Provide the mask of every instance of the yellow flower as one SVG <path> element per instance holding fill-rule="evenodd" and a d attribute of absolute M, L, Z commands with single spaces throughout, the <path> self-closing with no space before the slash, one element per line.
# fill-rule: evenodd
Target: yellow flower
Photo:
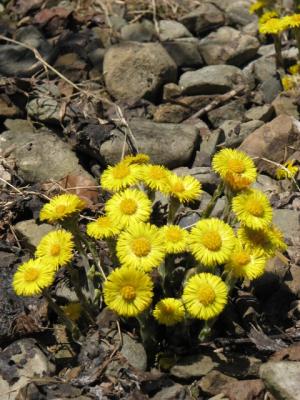
<path fill-rule="evenodd" d="M 199 199 L 201 192 L 201 185 L 199 181 L 195 178 L 189 175 L 181 177 L 171 173 L 168 178 L 167 185 L 163 192 L 177 199 L 182 203 L 197 200 Z"/>
<path fill-rule="evenodd" d="M 131 165 L 132 164 L 145 164 L 149 163 L 150 159 L 151 158 L 147 155 L 142 153 L 139 153 L 135 155 L 128 155 L 124 157 L 123 162 L 124 162 Z"/>
<path fill-rule="evenodd" d="M 228 290 L 226 285 L 219 276 L 208 273 L 201 273 L 191 277 L 185 285 L 182 297 L 184 305 L 189 313 L 192 317 L 207 320 L 215 317 L 221 313 L 227 303 Z"/>
<path fill-rule="evenodd" d="M 108 277 L 103 286 L 104 300 L 108 307 L 119 315 L 126 317 L 135 317 L 147 309 L 151 305 L 153 294 L 153 284 L 150 276 L 142 271 L 136 269 L 132 266 L 128 267 L 123 265 L 123 267 L 115 269 Z"/>
<path fill-rule="evenodd" d="M 164 239 L 161 230 L 153 225 L 141 223 L 132 223 L 127 231 L 122 232 L 119 236 L 116 247 L 117 255 L 122 265 L 130 266 L 141 269 L 147 272 L 151 271 L 154 268 L 159 266 L 165 255 Z"/>
<path fill-rule="evenodd" d="M 271 224 L 273 213 L 272 208 L 266 195 L 260 191 L 255 189 L 248 189 L 234 197 L 232 201 L 232 210 L 236 215 L 238 220 L 244 225 L 250 228 L 255 229 L 260 229 L 265 228 Z"/>
<path fill-rule="evenodd" d="M 268 21 L 270 19 L 276 17 L 278 17 L 278 15 L 277 11 L 273 10 L 274 11 L 267 11 L 264 13 L 262 15 L 259 19 L 259 25 L 261 25 Z"/>
<path fill-rule="evenodd" d="M 82 309 L 80 303 L 76 302 L 72 302 L 74 303 L 70 303 L 65 306 L 62 307 L 64 313 L 68 318 L 74 322 L 75 322 L 80 318 Z"/>
<path fill-rule="evenodd" d="M 134 222 L 145 222 L 149 219 L 152 209 L 152 204 L 148 197 L 143 192 L 136 189 L 127 189 L 122 192 L 114 194 L 106 203 L 105 208 L 107 216 L 110 218 L 113 224 L 121 229 L 128 226 Z"/>
<path fill-rule="evenodd" d="M 140 167 L 135 164 L 131 164 L 127 162 L 122 161 L 114 166 L 110 166 L 103 172 L 101 176 L 100 183 L 103 189 L 114 192 L 119 191 L 127 187 L 132 186 L 137 184 L 140 178 Z"/>
<path fill-rule="evenodd" d="M 284 20 L 284 18 L 270 18 L 264 23 L 259 25 L 259 32 L 263 34 L 271 34 L 276 35 L 287 29 L 287 21 Z"/>
<path fill-rule="evenodd" d="M 98 240 L 100 239 L 113 237 L 117 235 L 120 231 L 120 227 L 112 222 L 111 218 L 105 215 L 98 217 L 96 221 L 91 222 L 87 224 L 87 234 L 91 237 Z"/>
<path fill-rule="evenodd" d="M 238 241 L 231 255 L 229 260 L 224 267 L 226 272 L 231 274 L 232 277 L 239 278 L 247 278 L 248 280 L 252 280 L 257 278 L 262 275 L 265 269 L 266 262 L 266 258 L 263 253 L 257 250 L 253 250 L 244 246 Z"/>
<path fill-rule="evenodd" d="M 181 228 L 177 225 L 166 225 L 162 228 L 161 229 L 164 236 L 165 243 L 166 253 L 172 254 L 184 252 L 187 250 L 188 242 L 189 235 L 187 231 Z"/>
<path fill-rule="evenodd" d="M 298 167 L 293 165 L 295 161 L 296 160 L 289 160 L 283 164 L 283 167 L 285 168 L 278 168 L 276 171 L 275 175 L 276 179 L 280 180 L 283 179 L 292 179 L 297 173 L 299 169 Z"/>
<path fill-rule="evenodd" d="M 258 1 L 260 0 L 256 1 L 250 5 L 249 9 L 249 13 L 252 14 L 253 14 L 257 11 L 261 10 L 262 8 L 266 6 L 266 3 L 263 1 Z"/>
<path fill-rule="evenodd" d="M 31 259 L 19 266 L 13 278 L 13 287 L 16 294 L 20 296 L 36 296 L 41 294 L 44 288 L 48 287 L 54 282 L 55 272 L 51 264 L 49 264 L 43 260 L 39 259 Z"/>
<path fill-rule="evenodd" d="M 73 250 L 74 246 L 73 237 L 71 233 L 65 230 L 59 230 L 55 231 L 52 231 L 45 235 L 41 240 L 36 249 L 35 255 L 36 257 L 44 259 L 56 269 L 61 266 L 63 266 L 70 262 L 73 256 Z"/>
<path fill-rule="evenodd" d="M 253 250 L 258 251 L 262 253 L 267 257 L 273 257 L 276 253 L 277 250 L 282 251 L 286 250 L 286 245 L 283 238 L 282 233 L 276 226 L 272 225 L 265 229 L 260 229 L 256 230 L 246 227 L 242 227 L 238 229 L 237 233 L 238 237 L 243 244 Z"/>
<path fill-rule="evenodd" d="M 64 219 L 70 217 L 75 214 L 81 211 L 86 207 L 86 203 L 75 194 L 64 194 L 58 195 L 53 197 L 50 202 L 44 205 L 40 213 L 40 220 L 43 221 L 45 220 L 51 223 L 53 223 Z"/>
<path fill-rule="evenodd" d="M 180 322 L 184 319 L 185 314 L 185 310 L 181 300 L 173 298 L 164 298 L 156 304 L 153 314 L 154 318 L 161 324 L 168 326 L 174 325 Z"/>
<path fill-rule="evenodd" d="M 296 84 L 295 80 L 294 80 L 293 76 L 289 75 L 284 75 L 281 79 L 282 86 L 285 91 L 288 91 L 294 88 L 295 88 Z"/>
<path fill-rule="evenodd" d="M 155 165 L 149 164 L 150 165 L 145 165 L 141 167 L 141 178 L 146 185 L 149 186 L 150 189 L 155 190 L 161 191 L 165 190 L 167 182 L 167 179 L 170 174 L 170 171 L 164 167 L 159 165 Z"/>
<path fill-rule="evenodd" d="M 224 181 L 231 186 L 233 190 L 240 190 L 245 188 L 255 181 L 257 174 L 255 166 L 253 160 L 245 153 L 241 151 L 233 149 L 229 149 L 225 148 L 218 152 L 213 158 L 212 162 L 212 166 L 213 170 L 219 174 Z"/>
<path fill-rule="evenodd" d="M 191 251 L 195 258 L 205 266 L 211 267 L 217 264 L 222 264 L 228 261 L 236 240 L 233 229 L 226 223 L 216 218 L 212 218 L 208 219 L 199 220 L 196 225 L 192 229 L 190 234 L 189 245 Z"/>
<path fill-rule="evenodd" d="M 298 63 L 296 64 L 295 64 L 289 67 L 288 70 L 292 75 L 294 75 L 299 74 L 300 70 L 300 64 Z"/>
<path fill-rule="evenodd" d="M 292 14 L 294 15 L 289 15 L 282 18 L 284 24 L 286 28 L 296 28 L 300 27 L 300 14 Z"/>

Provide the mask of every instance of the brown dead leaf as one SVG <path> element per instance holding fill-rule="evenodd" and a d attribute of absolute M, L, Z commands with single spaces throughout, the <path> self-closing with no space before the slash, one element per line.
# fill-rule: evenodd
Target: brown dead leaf
<path fill-rule="evenodd" d="M 69 175 L 59 182 L 60 185 L 70 193 L 74 193 L 86 201 L 89 207 L 90 207 L 98 202 L 98 190 L 96 182 L 88 177 L 83 175 Z"/>
<path fill-rule="evenodd" d="M 57 17 L 61 19 L 65 19 L 68 18 L 71 13 L 71 11 L 66 9 L 62 7 L 52 7 L 54 8 L 44 9 L 37 13 L 34 18 L 34 23 L 41 25 L 45 25 L 46 24 L 52 19 L 55 17 Z"/>
<path fill-rule="evenodd" d="M 25 15 L 30 11 L 34 9 L 37 9 L 41 7 L 44 1 L 45 0 L 16 0 L 11 8 L 12 8 L 14 12 L 20 15 Z"/>
<path fill-rule="evenodd" d="M 272 361 L 279 361 L 283 360 L 294 361 L 300 361 L 300 343 L 296 343 L 284 349 L 282 349 L 273 354 L 271 358 Z"/>
<path fill-rule="evenodd" d="M 234 385 L 228 385 L 227 387 L 223 388 L 222 392 L 226 396 L 231 400 L 263 400 L 265 393 L 265 388 L 263 382 L 259 379 L 254 379 L 252 380 L 247 380 L 235 382 Z"/>

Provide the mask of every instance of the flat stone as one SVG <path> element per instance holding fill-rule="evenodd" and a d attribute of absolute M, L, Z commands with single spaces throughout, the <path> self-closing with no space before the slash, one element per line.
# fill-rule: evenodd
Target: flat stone
<path fill-rule="evenodd" d="M 185 38 L 181 39 L 178 39 L 170 41 L 163 42 L 162 44 L 166 50 L 173 59 L 179 68 L 190 67 L 198 67 L 203 64 L 203 60 L 200 53 L 199 48 L 199 40 L 195 38 Z"/>
<path fill-rule="evenodd" d="M 159 34 L 159 39 L 162 41 L 167 41 L 182 38 L 192 37 L 192 35 L 186 27 L 182 24 L 176 21 L 172 20 L 161 20 L 158 22 Z"/>
<path fill-rule="evenodd" d="M 298 105 L 297 106 L 298 99 L 298 95 L 295 94 L 291 92 L 282 92 L 273 100 L 272 105 L 274 108 L 275 112 L 277 116 L 282 114 L 289 115 L 297 119 L 299 119 Z"/>
<path fill-rule="evenodd" d="M 286 361 L 282 361 L 276 362 L 270 361 L 270 362 L 263 364 L 260 369 L 260 376 L 264 383 L 267 389 L 276 399 L 281 400 L 300 400 L 300 382 L 299 378 L 300 374 L 300 362 Z"/>
<path fill-rule="evenodd" d="M 273 218 L 274 224 L 278 226 L 282 231 L 286 239 L 290 240 L 291 242 L 296 239 L 297 236 L 300 236 L 300 211 L 287 209 L 274 209 L 273 214 Z"/>
<path fill-rule="evenodd" d="M 54 230 L 53 226 L 48 224 L 42 223 L 44 224 L 39 225 L 33 220 L 29 220 L 21 221 L 14 225 L 14 228 L 20 240 L 22 246 L 26 247 L 32 250 L 36 248 L 40 241 L 45 235 Z"/>
<path fill-rule="evenodd" d="M 222 123 L 229 119 L 230 120 L 235 120 L 242 121 L 244 118 L 245 109 L 244 104 L 244 100 L 239 98 L 238 99 L 231 101 L 227 103 L 222 106 L 212 110 L 212 111 L 208 112 L 208 118 L 211 123 L 215 128 L 219 127 Z"/>
<path fill-rule="evenodd" d="M 125 334 L 123 334 L 123 345 L 121 351 L 121 352 L 126 358 L 131 365 L 135 368 L 142 371 L 146 371 L 147 365 L 147 356 L 144 348 L 142 344 L 134 340 L 129 336 Z"/>
<path fill-rule="evenodd" d="M 268 122 L 275 116 L 274 112 L 274 108 L 272 105 L 266 104 L 262 106 L 253 107 L 246 112 L 244 118 L 249 121 L 252 120 L 260 120 L 264 122 Z"/>
<path fill-rule="evenodd" d="M 123 26 L 121 29 L 121 38 L 125 41 L 146 42 L 150 42 L 156 35 L 154 24 L 150 21 L 146 19 L 145 19 L 141 22 L 137 22 Z"/>
<path fill-rule="evenodd" d="M 222 94 L 234 88 L 234 86 L 245 82 L 245 78 L 241 70 L 235 66 L 225 65 L 213 65 L 211 66 L 204 67 L 195 71 L 188 71 L 181 75 L 179 82 L 179 86 L 181 86 L 183 93 L 188 95 L 205 94 Z"/>
<path fill-rule="evenodd" d="M 170 372 L 171 376 L 173 376 L 180 379 L 184 379 L 199 378 L 206 375 L 216 367 L 218 366 L 218 363 L 214 362 L 211 357 L 204 355 L 191 356 L 187 357 L 181 362 L 179 362 L 171 368 Z"/>
<path fill-rule="evenodd" d="M 177 75 L 177 67 L 174 61 L 162 46 L 158 43 L 148 43 L 125 42 L 110 47 L 105 54 L 103 67 L 105 83 L 108 91 L 114 98 L 124 100 L 136 100 L 143 98 L 154 100 L 159 96 L 165 83 L 175 82 Z"/>
<path fill-rule="evenodd" d="M 282 86 L 281 83 L 278 78 L 273 77 L 269 77 L 266 81 L 263 82 L 259 89 L 260 89 L 263 95 L 264 102 L 267 103 L 271 103 L 282 90 Z"/>
<path fill-rule="evenodd" d="M 187 395 L 187 392 L 184 386 L 176 383 L 174 385 L 167 387 L 164 388 L 157 393 L 156 393 L 154 397 L 151 397 L 151 400 L 168 400 L 181 399 L 186 400 L 191 399 L 191 397 Z"/>
<path fill-rule="evenodd" d="M 231 377 L 224 374 L 219 371 L 215 370 L 211 371 L 207 374 L 207 375 L 203 377 L 199 383 L 199 385 L 201 389 L 205 394 L 210 395 L 217 395 L 222 392 L 225 385 L 230 385 L 234 386 L 236 384 L 237 380 L 237 379 Z"/>
<path fill-rule="evenodd" d="M 186 26 L 188 30 L 197 36 L 212 30 L 219 26 L 223 25 L 225 21 L 224 15 L 221 10 L 211 3 L 207 2 L 203 2 L 202 4 L 193 11 L 183 16 L 179 21 Z"/>
<path fill-rule="evenodd" d="M 254 14 L 250 14 L 249 11 L 249 1 L 245 0 L 241 0 L 243 1 L 236 1 L 226 9 L 226 14 L 231 24 L 241 26 L 245 26 L 248 24 L 253 23 L 251 22 L 257 23 L 257 16 Z"/>
<path fill-rule="evenodd" d="M 221 27 L 215 32 L 210 33 L 209 35 L 200 41 L 199 48 L 201 54 L 206 63 L 210 65 L 215 64 L 230 64 L 238 66 L 241 66 L 255 57 L 256 54 L 259 47 L 259 43 L 257 39 L 252 36 L 243 33 L 231 27 Z"/>
<path fill-rule="evenodd" d="M 152 121 L 135 118 L 130 121 L 130 126 L 140 151 L 149 155 L 153 163 L 161 164 L 170 168 L 174 168 L 185 165 L 189 163 L 199 142 L 198 130 L 194 126 L 186 124 L 172 124 L 156 123 Z M 112 132 L 112 139 L 107 141 L 102 144 L 99 150 L 101 155 L 108 164 L 114 164 L 120 161 L 124 144 L 124 136 L 117 130 Z M 129 152 L 127 144 L 124 151 Z"/>

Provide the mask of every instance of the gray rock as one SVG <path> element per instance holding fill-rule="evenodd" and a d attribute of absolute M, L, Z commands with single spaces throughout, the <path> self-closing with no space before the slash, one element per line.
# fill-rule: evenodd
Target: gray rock
<path fill-rule="evenodd" d="M 213 370 L 203 377 L 199 383 L 199 385 L 201 389 L 205 394 L 212 395 L 216 395 L 224 391 L 221 389 L 223 389 L 225 385 L 234 385 L 237 381 L 237 379 L 231 377 L 221 373 L 221 372 Z"/>
<path fill-rule="evenodd" d="M 130 126 L 137 143 L 139 150 L 147 154 L 151 157 L 152 162 L 165 165 L 170 168 L 174 168 L 180 166 L 185 165 L 190 162 L 198 143 L 199 138 L 197 129 L 194 126 L 185 124 L 170 124 L 156 123 L 149 120 L 144 120 L 136 118 L 130 121 Z M 105 161 L 109 164 L 114 164 L 119 162 L 122 153 L 124 142 L 124 136 L 117 130 L 112 132 L 113 134 L 112 139 L 103 143 L 100 148 L 100 155 L 104 157 Z M 127 145 L 124 150 L 128 151 Z"/>
<path fill-rule="evenodd" d="M 22 339 L 11 344 L 2 351 L 0 355 L 0 386 L 1 400 L 13 400 L 17 398 L 18 392 L 19 390 L 34 378 L 47 376 L 55 372 L 55 367 L 48 359 L 36 344 L 35 339 Z"/>
<path fill-rule="evenodd" d="M 294 265 L 294 264 L 290 266 L 289 271 L 289 275 L 288 279 L 285 279 L 285 282 L 284 282 L 289 289 L 291 293 L 297 297 L 298 299 L 300 296 L 300 269 L 299 265 Z"/>
<path fill-rule="evenodd" d="M 244 104 L 244 100 L 239 98 L 237 99 L 229 102 L 218 108 L 212 110 L 212 111 L 208 112 L 208 118 L 211 123 L 215 128 L 219 127 L 222 123 L 229 119 L 230 120 L 235 120 L 242 121 L 244 117 L 245 109 Z"/>
<path fill-rule="evenodd" d="M 32 220 L 27 220 L 21 221 L 14 225 L 14 228 L 22 244 L 22 246 L 26 247 L 32 250 L 36 248 L 43 236 L 50 232 L 50 231 L 54 230 L 53 226 L 45 223 L 40 225 L 37 224 L 34 219 L 30 219 Z"/>
<path fill-rule="evenodd" d="M 122 17 L 119 15 L 110 15 L 109 17 L 112 29 L 115 31 L 120 31 L 121 28 L 127 25 L 127 21 Z"/>
<path fill-rule="evenodd" d="M 242 28 L 242 32 L 249 35 L 256 37 L 258 36 L 258 25 L 256 21 L 254 21 L 246 25 Z"/>
<path fill-rule="evenodd" d="M 198 165 L 201 164 L 200 166 L 204 166 L 209 167 L 211 164 L 211 159 L 213 155 L 216 151 L 216 147 L 220 140 L 221 131 L 217 129 L 213 131 L 204 137 L 203 136 L 202 141 L 200 145 L 200 149 L 197 155 L 197 159 Z"/>
<path fill-rule="evenodd" d="M 190 67 L 198 67 L 202 65 L 203 61 L 199 51 L 199 40 L 195 38 L 184 38 L 182 39 L 178 39 L 176 40 L 163 42 L 162 44 L 166 50 L 173 59 L 179 68 Z"/>
<path fill-rule="evenodd" d="M 278 182 L 270 177 L 266 175 L 262 174 L 258 174 L 256 182 L 252 185 L 252 187 L 261 191 L 269 195 L 273 193 L 279 193 L 282 191 Z"/>
<path fill-rule="evenodd" d="M 300 362 L 294 361 L 284 361 L 274 362 L 270 361 L 270 362 L 263 364 L 260 369 L 260 376 L 269 392 L 278 400 L 300 400 L 300 383 L 299 379 L 300 373 Z"/>
<path fill-rule="evenodd" d="M 142 371 L 145 371 L 147 367 L 147 356 L 144 348 L 142 344 L 134 340 L 129 336 L 125 334 L 123 334 L 123 346 L 121 350 L 121 352 L 126 358 L 131 365 L 135 368 Z"/>
<path fill-rule="evenodd" d="M 255 57 L 256 54 L 259 47 L 259 43 L 257 39 L 252 36 L 243 33 L 230 27 L 221 27 L 215 32 L 210 33 L 209 35 L 200 41 L 199 47 L 201 55 L 207 64 L 230 64 L 240 66 L 244 64 Z"/>
<path fill-rule="evenodd" d="M 200 166 L 200 167 L 193 166 L 193 168 L 183 167 L 178 168 L 173 171 L 180 176 L 191 175 L 197 179 L 201 184 L 204 191 L 209 193 L 213 193 L 219 182 L 219 179 L 217 175 L 213 172 L 212 171 L 210 167 L 204 167 Z M 203 200 L 201 196 L 201 201 Z"/>
<path fill-rule="evenodd" d="M 110 94 L 117 99 L 134 99 L 136 100 L 141 98 L 154 99 L 159 95 L 164 84 L 171 82 L 175 82 L 177 75 L 177 66 L 173 60 L 162 46 L 158 43 L 147 43 L 125 42 L 117 45 L 111 46 L 105 54 L 103 68 L 106 87 Z"/>
<path fill-rule="evenodd" d="M 162 41 L 168 41 L 180 38 L 184 38 L 191 37 L 192 35 L 184 25 L 176 21 L 172 20 L 161 20 L 158 22 L 159 34 L 159 39 Z"/>
<path fill-rule="evenodd" d="M 298 237 L 300 236 L 300 212 L 296 210 L 284 209 L 273 209 L 273 218 L 274 224 L 278 226 L 282 231 L 286 239 L 292 242 Z"/>
<path fill-rule="evenodd" d="M 269 79 L 271 77 L 275 77 L 276 75 L 276 67 L 275 58 L 273 57 L 262 57 L 253 62 L 253 72 L 255 77 L 258 81 L 262 83 Z"/>
<path fill-rule="evenodd" d="M 297 119 L 299 119 L 298 105 L 298 99 L 296 94 L 292 92 L 281 92 L 283 93 L 279 93 L 272 103 L 274 109 L 277 116 L 282 114 L 289 115 Z"/>
<path fill-rule="evenodd" d="M 31 124 L 26 121 L 20 120 L 13 120 L 15 121 L 6 120 L 5 124 L 10 130 L 2 133 L 0 137 L 0 153 L 10 149 L 10 157 L 14 159 L 17 167 L 18 173 L 26 182 L 43 182 L 51 180 L 59 180 L 70 174 L 79 174 L 90 177 L 88 173 L 84 171 L 80 165 L 76 156 L 71 150 L 68 145 L 55 135 L 46 130 L 42 130 L 36 131 Z"/>
<path fill-rule="evenodd" d="M 193 400 L 192 399 L 189 395 L 188 397 L 187 391 L 184 386 L 176 383 L 174 385 L 167 387 L 164 388 L 157 393 L 156 393 L 154 397 L 151 397 L 151 400 L 172 400 L 176 399 L 189 400 Z"/>
<path fill-rule="evenodd" d="M 154 24 L 150 21 L 146 19 L 141 22 L 137 22 L 123 26 L 121 30 L 121 38 L 125 41 L 146 42 L 150 42 L 156 35 Z"/>
<path fill-rule="evenodd" d="M 235 66 L 225 65 L 214 65 L 210 66 L 204 67 L 195 71 L 188 71 L 181 75 L 179 82 L 180 85 L 184 94 L 190 95 L 203 94 L 220 94 L 225 93 L 233 88 L 237 84 L 245 83 L 245 78 L 241 70 Z"/>
<path fill-rule="evenodd" d="M 253 132 L 258 128 L 263 125 L 263 122 L 254 120 L 243 123 L 236 121 L 229 120 L 220 125 L 219 130 L 220 128 L 225 137 L 225 141 L 222 146 L 234 148 L 240 145 L 247 136 Z"/>
<path fill-rule="evenodd" d="M 26 108 L 28 115 L 34 119 L 38 120 L 42 122 L 51 123 L 58 123 L 60 120 L 60 113 L 61 107 L 59 103 L 53 98 L 49 96 L 42 96 L 44 97 L 35 98 L 31 100 L 27 103 Z"/>
<path fill-rule="evenodd" d="M 263 98 L 266 103 L 271 103 L 282 90 L 282 86 L 280 80 L 274 77 L 271 77 L 264 81 L 260 87 L 260 91 L 261 90 L 263 94 Z"/>
<path fill-rule="evenodd" d="M 224 24 L 225 20 L 223 12 L 213 4 L 208 2 L 203 2 L 200 6 L 193 11 L 186 15 L 179 20 L 186 26 L 189 31 L 198 36 L 204 33 L 212 30 L 219 26 Z"/>
<path fill-rule="evenodd" d="M 266 105 L 254 107 L 249 110 L 245 113 L 245 119 L 249 121 L 252 120 L 260 120 L 264 122 L 269 122 L 275 115 L 273 106 L 268 104 L 264 104 Z"/>
<path fill-rule="evenodd" d="M 194 356 L 190 356 L 186 357 L 171 368 L 170 372 L 171 376 L 173 376 L 179 379 L 184 379 L 199 378 L 206 375 L 216 367 L 218 366 L 218 363 L 214 361 L 210 356 L 202 355 L 196 355 Z"/>
<path fill-rule="evenodd" d="M 230 23 L 234 25 L 245 26 L 248 24 L 253 23 L 251 22 L 257 23 L 257 16 L 254 14 L 250 14 L 249 11 L 249 1 L 241 0 L 242 1 L 237 1 L 235 2 L 226 9 L 226 14 Z"/>

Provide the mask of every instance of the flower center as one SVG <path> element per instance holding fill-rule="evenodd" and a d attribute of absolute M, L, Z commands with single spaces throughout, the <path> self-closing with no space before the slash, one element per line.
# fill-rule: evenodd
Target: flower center
<path fill-rule="evenodd" d="M 253 199 L 250 199 L 246 204 L 246 210 L 252 215 L 256 217 L 262 217 L 264 213 L 264 208 L 262 204 L 258 201 Z"/>
<path fill-rule="evenodd" d="M 240 252 L 234 253 L 232 257 L 233 263 L 236 265 L 243 266 L 249 263 L 250 261 L 250 256 L 248 253 L 241 251 Z"/>
<path fill-rule="evenodd" d="M 149 172 L 149 176 L 154 180 L 164 180 L 166 177 L 166 173 L 163 169 L 155 167 L 152 167 Z"/>
<path fill-rule="evenodd" d="M 243 161 L 235 159 L 229 159 L 227 165 L 228 168 L 231 172 L 240 174 L 244 172 L 245 171 L 245 167 Z"/>
<path fill-rule="evenodd" d="M 174 310 L 173 311 L 173 307 L 169 304 L 164 304 L 163 307 L 163 312 L 166 314 L 172 314 Z"/>
<path fill-rule="evenodd" d="M 50 252 L 51 256 L 57 256 L 59 255 L 61 250 L 61 246 L 58 244 L 53 244 L 51 247 L 51 248 Z"/>
<path fill-rule="evenodd" d="M 173 242 L 177 242 L 181 240 L 182 238 L 182 232 L 179 230 L 175 228 L 169 228 L 166 232 L 166 237 L 167 241 Z"/>
<path fill-rule="evenodd" d="M 101 217 L 97 220 L 97 224 L 100 226 L 98 227 L 107 228 L 111 226 L 111 222 L 109 218 L 107 217 Z"/>
<path fill-rule="evenodd" d="M 212 251 L 217 251 L 221 248 L 222 244 L 222 240 L 220 235 L 218 232 L 214 231 L 209 231 L 207 232 L 206 232 L 202 239 L 202 244 L 208 249 Z"/>
<path fill-rule="evenodd" d="M 261 245 L 263 246 L 267 245 L 268 241 L 268 238 L 264 232 L 265 231 L 259 230 L 247 230 L 247 235 L 250 241 L 257 245 Z"/>
<path fill-rule="evenodd" d="M 112 173 L 114 179 L 122 179 L 129 175 L 130 171 L 129 167 L 127 165 L 123 164 L 122 165 L 118 165 L 113 168 Z"/>
<path fill-rule="evenodd" d="M 182 182 L 178 181 L 172 186 L 172 190 L 175 192 L 180 193 L 184 191 L 185 189 L 185 188 Z"/>
<path fill-rule="evenodd" d="M 39 269 L 32 267 L 26 270 L 24 275 L 25 281 L 31 282 L 36 280 L 39 277 L 40 273 Z"/>
<path fill-rule="evenodd" d="M 198 290 L 198 298 L 199 302 L 205 306 L 207 306 L 213 303 L 216 297 L 214 290 L 213 290 L 209 284 L 205 283 L 203 283 Z"/>
<path fill-rule="evenodd" d="M 127 285 L 121 288 L 121 296 L 122 296 L 124 300 L 131 301 L 135 299 L 136 295 L 136 291 L 134 287 L 130 285 Z"/>
<path fill-rule="evenodd" d="M 55 208 L 55 209 L 58 214 L 62 214 L 64 213 L 66 209 L 66 205 L 60 204 L 61 205 L 57 205 Z"/>
<path fill-rule="evenodd" d="M 151 245 L 150 241 L 146 238 L 145 237 L 142 237 L 134 239 L 131 245 L 132 250 L 134 254 L 138 257 L 144 257 L 148 255 L 150 253 L 151 249 Z"/>
<path fill-rule="evenodd" d="M 135 200 L 131 199 L 123 199 L 120 204 L 120 209 L 124 214 L 128 215 L 132 215 L 136 212 L 137 208 L 137 204 Z"/>

